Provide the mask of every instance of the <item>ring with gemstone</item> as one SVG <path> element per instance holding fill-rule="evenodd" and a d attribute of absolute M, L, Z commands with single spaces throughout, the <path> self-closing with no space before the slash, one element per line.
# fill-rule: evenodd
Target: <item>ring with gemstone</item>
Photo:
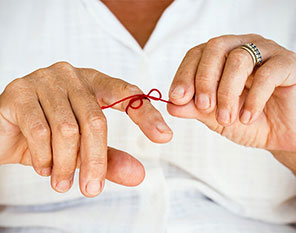
<path fill-rule="evenodd" d="M 262 61 L 262 57 L 260 52 L 259 50 L 254 43 L 247 43 L 249 44 L 245 44 L 240 47 L 241 48 L 248 52 L 251 56 L 253 61 L 254 66 L 259 65 L 261 65 Z"/>

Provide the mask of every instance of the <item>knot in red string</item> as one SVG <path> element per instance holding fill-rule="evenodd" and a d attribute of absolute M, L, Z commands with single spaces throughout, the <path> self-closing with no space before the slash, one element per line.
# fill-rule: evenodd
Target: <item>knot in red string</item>
<path fill-rule="evenodd" d="M 162 95 L 160 91 L 159 90 L 154 88 L 155 89 L 151 89 L 148 94 L 138 94 L 126 97 L 117 101 L 112 104 L 106 106 L 102 106 L 101 109 L 111 108 L 112 107 L 120 103 L 130 99 L 130 100 L 125 110 L 128 115 L 128 109 L 130 108 L 135 109 L 139 109 L 143 104 L 143 100 L 146 99 L 150 101 L 150 100 L 161 101 L 166 103 L 170 103 L 172 102 L 162 99 Z M 158 96 L 153 96 L 152 94 L 153 92 L 157 92 Z M 136 105 L 133 105 L 133 104 L 138 101 L 140 102 Z"/>

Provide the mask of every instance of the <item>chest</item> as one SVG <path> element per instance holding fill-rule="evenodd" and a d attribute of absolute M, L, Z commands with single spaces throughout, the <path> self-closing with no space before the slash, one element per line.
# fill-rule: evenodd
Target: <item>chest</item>
<path fill-rule="evenodd" d="M 101 0 L 117 18 L 121 23 L 131 34 L 141 47 L 142 48 L 144 47 L 152 33 L 159 19 L 164 11 L 174 0 L 153 1 L 149 0 L 136 1 L 138 0 L 119 1 Z"/>

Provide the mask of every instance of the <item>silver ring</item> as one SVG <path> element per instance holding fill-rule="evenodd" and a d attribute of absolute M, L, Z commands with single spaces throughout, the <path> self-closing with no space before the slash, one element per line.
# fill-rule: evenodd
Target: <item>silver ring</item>
<path fill-rule="evenodd" d="M 254 66 L 259 65 L 261 65 L 262 61 L 262 57 L 260 52 L 258 48 L 256 47 L 254 43 L 247 43 L 249 44 L 245 44 L 240 47 L 241 48 L 248 52 L 251 56 L 253 61 Z"/>

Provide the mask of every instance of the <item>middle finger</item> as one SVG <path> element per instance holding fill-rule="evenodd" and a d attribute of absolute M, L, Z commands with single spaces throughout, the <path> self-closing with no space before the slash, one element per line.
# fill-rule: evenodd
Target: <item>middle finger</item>
<path fill-rule="evenodd" d="M 73 88 L 69 93 L 69 97 L 75 114 L 79 123 L 81 132 L 80 161 L 81 161 L 79 179 L 81 192 L 86 196 L 91 197 L 98 195 L 102 191 L 107 170 L 107 124 L 106 119 L 100 108 L 94 95 L 88 90 L 81 90 L 78 88 Z"/>
<path fill-rule="evenodd" d="M 228 53 L 233 49 L 243 44 L 254 40 L 254 39 L 260 37 L 257 35 L 250 34 L 246 35 L 237 36 L 233 35 L 229 35 L 217 37 L 209 40 L 205 47 L 199 64 L 197 70 L 195 81 L 195 85 L 196 97 L 195 102 L 198 109 L 206 112 L 210 112 L 214 110 L 216 106 L 217 90 L 218 86 L 223 70 Z"/>
<path fill-rule="evenodd" d="M 226 126 L 234 123 L 238 116 L 239 110 L 239 100 L 242 93 L 246 85 L 248 77 L 252 74 L 254 66 L 253 61 L 251 56 L 248 52 L 241 48 L 236 48 L 229 53 L 224 69 L 222 76 L 220 80 L 217 94 L 218 96 L 217 120 L 221 125 Z M 271 49 L 267 40 L 259 40 L 254 42 L 259 49 L 265 61 L 271 56 L 273 49 Z"/>

